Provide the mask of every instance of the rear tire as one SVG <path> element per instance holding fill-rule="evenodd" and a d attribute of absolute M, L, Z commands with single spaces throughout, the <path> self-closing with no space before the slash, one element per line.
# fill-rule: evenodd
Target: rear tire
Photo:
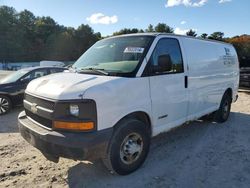
<path fill-rule="evenodd" d="M 7 113 L 11 110 L 12 106 L 11 101 L 8 97 L 4 95 L 0 95 L 0 115 L 3 115 Z"/>
<path fill-rule="evenodd" d="M 103 162 L 106 167 L 112 172 L 114 172 L 120 175 L 126 175 L 131 173 L 138 169 L 144 162 L 147 156 L 149 150 L 150 144 L 150 134 L 145 123 L 136 119 L 125 119 L 119 123 L 118 127 L 115 131 L 113 135 L 109 144 L 108 150 L 105 157 L 103 158 Z"/>
<path fill-rule="evenodd" d="M 227 93 L 226 92 L 223 96 L 223 97 L 220 104 L 220 108 L 215 112 L 214 116 L 214 120 L 219 123 L 223 123 L 223 122 L 227 121 L 228 118 L 230 113 L 232 100 L 230 95 Z"/>

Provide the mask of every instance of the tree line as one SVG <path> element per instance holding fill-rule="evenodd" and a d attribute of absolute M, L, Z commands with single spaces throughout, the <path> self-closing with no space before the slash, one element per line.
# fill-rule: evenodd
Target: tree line
<path fill-rule="evenodd" d="M 27 10 L 17 12 L 14 8 L 5 6 L 0 6 L 0 62 L 31 61 L 51 60 L 70 61 L 75 60 L 94 43 L 101 38 L 101 33 L 94 33 L 93 29 L 90 26 L 82 24 L 76 29 L 69 27 L 65 27 L 56 23 L 51 17 L 37 17 L 31 12 Z"/>
<path fill-rule="evenodd" d="M 45 60 L 71 61 L 75 60 L 92 45 L 97 41 L 103 38 L 99 32 L 96 32 L 88 25 L 81 24 L 77 29 L 57 24 L 51 17 L 37 17 L 31 12 L 27 10 L 17 12 L 14 8 L 6 6 L 0 6 L 0 62 L 38 61 Z M 206 39 L 210 39 L 228 42 L 233 44 L 237 51 L 241 63 L 250 65 L 250 35 L 243 35 L 230 38 L 225 38 L 223 32 L 218 31 L 210 34 L 204 33 L 198 36 L 195 30 L 190 29 L 185 35 Z M 159 23 L 154 26 L 151 23 L 146 29 L 130 28 L 125 28 L 113 33 L 113 36 L 117 35 L 134 33 L 153 32 L 174 33 L 174 29 L 166 24 L 164 23 Z"/>
<path fill-rule="evenodd" d="M 169 33 L 174 33 L 174 29 L 166 24 L 164 23 L 159 23 L 155 26 L 154 27 L 151 23 L 148 27 L 148 28 L 144 30 L 142 29 L 133 28 L 133 29 L 126 28 L 122 29 L 119 31 L 113 33 L 113 35 L 117 35 L 126 34 L 135 33 L 152 32 Z M 198 35 L 195 30 L 189 29 L 186 33 L 187 36 L 198 37 L 205 39 L 210 39 L 223 41 L 224 39 L 224 33 L 222 32 L 215 32 L 209 35 L 206 33 L 204 33 L 199 36 Z"/>

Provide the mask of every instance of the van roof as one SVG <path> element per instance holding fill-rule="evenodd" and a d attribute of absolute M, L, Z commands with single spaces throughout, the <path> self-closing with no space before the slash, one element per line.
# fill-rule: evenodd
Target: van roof
<path fill-rule="evenodd" d="M 220 43 L 228 45 L 232 45 L 232 44 L 221 41 L 210 39 L 205 39 L 197 37 L 182 35 L 175 34 L 169 33 L 161 33 L 157 32 L 149 33 L 151 32 L 148 32 L 144 33 L 138 33 L 126 34 L 115 36 L 110 37 L 113 38 L 119 37 L 130 36 L 156 36 L 154 37 L 162 35 L 167 36 L 175 36 L 185 38 L 190 38 L 204 41 L 208 41 L 213 42 Z"/>

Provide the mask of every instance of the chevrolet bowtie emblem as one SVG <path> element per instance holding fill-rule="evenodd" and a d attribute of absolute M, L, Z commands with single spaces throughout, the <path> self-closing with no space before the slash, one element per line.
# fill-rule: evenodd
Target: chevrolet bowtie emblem
<path fill-rule="evenodd" d="M 31 112 L 33 113 L 37 113 L 37 104 L 36 103 L 32 103 L 31 106 Z"/>

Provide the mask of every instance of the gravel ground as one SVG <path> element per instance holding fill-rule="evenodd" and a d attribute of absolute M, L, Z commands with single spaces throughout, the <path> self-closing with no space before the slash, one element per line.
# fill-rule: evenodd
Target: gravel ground
<path fill-rule="evenodd" d="M 196 121 L 178 128 L 170 132 L 162 134 L 153 139 L 151 148 L 147 160 L 141 168 L 132 174 L 125 176 L 117 176 L 109 173 L 100 161 L 93 162 L 83 161 L 74 161 L 61 158 L 58 164 L 46 160 L 39 151 L 34 148 L 24 141 L 18 133 L 17 122 L 17 116 L 23 107 L 16 108 L 10 113 L 0 117 L 0 157 L 1 161 L 0 166 L 0 187 L 98 187 L 173 187 L 217 187 L 219 188 L 224 187 L 228 188 L 233 187 L 249 187 L 250 183 L 250 92 L 239 92 L 239 100 L 232 107 L 232 112 L 228 121 L 223 124 L 218 124 L 208 121 Z"/>

